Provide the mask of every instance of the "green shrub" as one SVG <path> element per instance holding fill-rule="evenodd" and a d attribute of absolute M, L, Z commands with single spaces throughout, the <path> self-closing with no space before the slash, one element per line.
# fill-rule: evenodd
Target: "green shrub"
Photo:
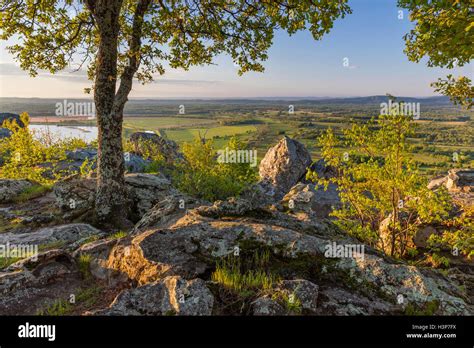
<path fill-rule="evenodd" d="M 440 302 L 437 300 L 431 300 L 433 301 L 426 302 L 424 305 L 420 306 L 421 305 L 408 304 L 405 309 L 405 315 L 414 316 L 430 316 L 435 315 L 440 306 Z"/>
<path fill-rule="evenodd" d="M 90 177 L 90 176 L 93 171 L 94 161 L 90 161 L 89 158 L 86 158 L 79 168 L 79 173 L 81 177 Z"/>
<path fill-rule="evenodd" d="M 137 144 L 133 143 L 130 139 L 126 139 L 123 144 L 124 152 L 130 152 L 135 153 L 143 158 L 147 160 L 151 160 L 153 162 L 160 163 L 164 166 L 165 160 L 160 148 L 156 143 L 151 140 L 147 139 L 139 139 Z"/>
<path fill-rule="evenodd" d="M 449 249 L 455 256 L 463 256 L 469 259 L 474 258 L 474 206 L 464 208 L 466 209 L 460 216 L 447 220 L 443 221 L 442 225 L 445 229 L 441 235 L 432 234 L 428 240 L 428 246 L 433 254 L 431 260 L 433 265 L 437 266 L 442 265 L 448 266 L 448 264 L 436 254 L 441 250 Z"/>
<path fill-rule="evenodd" d="M 344 230 L 363 241 L 393 256 L 406 256 L 412 245 L 411 241 L 420 224 L 439 223 L 447 218 L 450 207 L 450 197 L 445 190 L 431 191 L 426 187 L 427 181 L 419 172 L 413 160 L 407 140 L 414 132 L 414 124 L 410 116 L 399 114 L 392 114 L 379 117 L 376 121 L 372 120 L 369 124 L 354 124 L 352 128 L 344 131 L 344 139 L 341 145 L 341 141 L 330 128 L 319 140 L 322 149 L 321 154 L 326 164 L 334 168 L 336 175 L 328 179 L 319 178 L 315 172 L 309 172 L 307 178 L 326 186 L 330 183 L 336 184 L 341 198 L 342 206 L 331 214 L 337 218 L 336 223 Z M 388 237 L 379 235 L 380 224 L 389 216 Z M 340 145 L 349 150 L 343 154 Z"/>
<path fill-rule="evenodd" d="M 219 163 L 217 151 L 212 140 L 204 141 L 196 140 L 195 142 L 183 144 L 183 152 L 185 159 L 184 163 L 178 163 L 172 174 L 173 180 L 178 189 L 193 196 L 211 201 L 228 199 L 228 197 L 237 196 L 247 187 L 252 183 L 256 181 L 257 175 L 255 169 L 248 163 Z M 247 150 L 246 146 L 235 138 L 231 138 L 227 145 L 228 150 Z"/>
<path fill-rule="evenodd" d="M 41 135 L 40 139 L 36 138 L 29 128 L 29 117 L 27 113 L 21 113 L 20 118 L 25 127 L 19 126 L 15 119 L 11 121 L 7 120 L 1 126 L 7 128 L 12 132 L 11 136 L 0 140 L 0 156 L 3 160 L 3 164 L 0 168 L 0 178 L 23 179 L 28 179 L 43 185 L 51 185 L 60 178 L 70 174 L 65 172 L 56 170 L 55 165 L 57 162 L 66 159 L 66 151 L 88 146 L 83 140 L 74 138 L 59 140 L 53 139 L 50 134 L 45 133 Z"/>

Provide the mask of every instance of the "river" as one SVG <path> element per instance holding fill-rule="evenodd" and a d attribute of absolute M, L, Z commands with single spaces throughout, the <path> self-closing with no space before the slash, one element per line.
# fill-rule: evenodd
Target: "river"
<path fill-rule="evenodd" d="M 69 126 L 47 125 L 31 125 L 30 123 L 29 128 L 34 134 L 37 139 L 41 138 L 48 134 L 54 139 L 79 138 L 87 142 L 90 142 L 96 140 L 98 135 L 98 130 L 96 126 Z"/>

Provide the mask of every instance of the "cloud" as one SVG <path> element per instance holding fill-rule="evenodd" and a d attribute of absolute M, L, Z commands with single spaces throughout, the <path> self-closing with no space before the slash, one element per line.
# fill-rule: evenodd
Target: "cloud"
<path fill-rule="evenodd" d="M 156 77 L 158 78 L 155 78 L 154 83 L 172 85 L 210 85 L 219 84 L 223 81 L 202 80 L 198 80 L 178 79 L 161 79 L 160 77 Z"/>
<path fill-rule="evenodd" d="M 0 63 L 0 75 L 4 76 L 8 76 L 23 75 L 28 74 L 24 71 L 18 66 L 12 63 Z"/>
<path fill-rule="evenodd" d="M 45 71 L 40 70 L 37 77 L 42 77 L 49 78 L 65 80 L 72 82 L 82 82 L 87 81 L 87 76 L 86 72 L 82 70 L 69 72 L 65 70 L 54 74 L 49 73 Z M 21 69 L 18 65 L 11 63 L 0 63 L 0 76 L 23 76 L 28 77 L 29 75 L 27 71 Z"/>
<path fill-rule="evenodd" d="M 66 81 L 73 83 L 74 82 L 80 83 L 89 82 L 86 71 L 82 70 L 76 71 L 73 70 L 69 71 L 65 70 L 54 74 L 43 71 L 38 72 L 38 77 L 48 78 Z M 191 86 L 208 85 L 213 85 L 221 83 L 223 81 L 203 80 L 179 79 L 169 79 L 163 78 L 159 75 L 155 75 L 154 83 L 169 85 L 187 85 Z M 18 65 L 11 63 L 0 63 L 0 76 L 29 76 L 27 72 L 21 69 Z"/>

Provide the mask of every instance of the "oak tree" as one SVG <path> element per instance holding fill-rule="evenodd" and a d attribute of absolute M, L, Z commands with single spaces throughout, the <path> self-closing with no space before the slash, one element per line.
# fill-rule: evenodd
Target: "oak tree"
<path fill-rule="evenodd" d="M 87 66 L 88 76 L 92 80 L 98 127 L 98 177 L 96 211 L 99 219 L 111 221 L 124 216 L 125 204 L 124 165 L 122 143 L 122 129 L 123 111 L 134 81 L 149 82 L 158 74 L 163 74 L 168 67 L 187 69 L 193 65 L 211 64 L 215 55 L 228 54 L 239 67 L 239 75 L 248 71 L 261 71 L 276 30 L 281 29 L 291 34 L 307 28 L 316 40 L 328 33 L 336 19 L 351 12 L 346 0 L 97 0 L 0 0 L 1 13 L 0 17 L 1 39 L 15 41 L 8 49 L 24 69 L 34 76 L 42 69 L 54 74 L 74 62 Z"/>

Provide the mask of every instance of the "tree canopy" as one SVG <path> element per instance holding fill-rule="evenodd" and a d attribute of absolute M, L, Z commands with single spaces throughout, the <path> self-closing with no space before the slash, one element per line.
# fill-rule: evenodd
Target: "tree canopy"
<path fill-rule="evenodd" d="M 472 0 L 398 0 L 399 6 L 408 9 L 410 13 L 410 18 L 415 24 L 414 28 L 405 35 L 406 46 L 405 52 L 411 61 L 419 62 L 424 57 L 428 58 L 427 63 L 428 67 L 446 67 L 450 69 L 463 66 L 471 62 L 474 57 L 474 5 Z M 470 78 L 463 76 L 456 78 L 450 75 L 445 79 L 440 79 L 432 84 L 437 91 L 450 97 L 452 101 L 468 108 L 473 107 L 474 89 Z"/>
<path fill-rule="evenodd" d="M 317 41 L 332 28 L 334 20 L 351 12 L 345 0 L 292 1 L 204 0 L 169 1 L 165 0 L 116 0 L 119 10 L 118 73 L 120 77 L 131 69 L 140 67 L 135 77 L 143 82 L 151 80 L 154 73 L 164 73 L 166 67 L 188 69 L 191 65 L 210 64 L 215 56 L 222 53 L 229 54 L 240 68 L 239 73 L 250 71 L 263 71 L 262 61 L 267 60 L 267 51 L 272 43 L 275 29 L 284 29 L 290 34 L 307 28 Z M 54 73 L 65 68 L 74 60 L 80 65 L 87 63 L 91 80 L 95 75 L 95 57 L 99 43 L 98 13 L 93 12 L 103 1 L 45 0 L 41 1 L 25 0 L 14 1 L 2 0 L 0 21 L 2 30 L 1 39 L 5 40 L 15 36 L 19 41 L 8 49 L 28 72 L 34 76 L 40 68 Z"/>

